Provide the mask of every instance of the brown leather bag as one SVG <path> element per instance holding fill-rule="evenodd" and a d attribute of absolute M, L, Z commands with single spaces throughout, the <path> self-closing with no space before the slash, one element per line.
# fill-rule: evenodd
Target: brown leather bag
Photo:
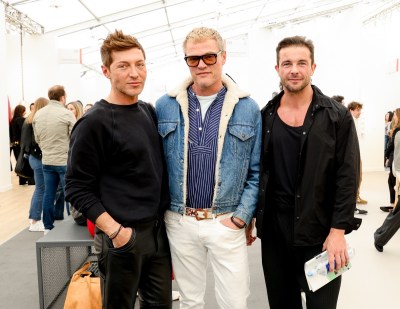
<path fill-rule="evenodd" d="M 83 267 L 76 271 L 72 277 L 69 285 L 65 302 L 64 309 L 79 309 L 83 308 L 88 309 L 101 309 L 102 305 L 101 296 L 100 281 L 100 277 L 91 277 L 92 272 L 88 271 L 90 266 L 90 262 L 86 262 Z"/>

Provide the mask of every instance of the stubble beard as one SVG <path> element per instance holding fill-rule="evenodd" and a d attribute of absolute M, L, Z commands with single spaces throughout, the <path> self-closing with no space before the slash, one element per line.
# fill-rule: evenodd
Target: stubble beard
<path fill-rule="evenodd" d="M 302 91 L 311 83 L 311 79 L 309 78 L 307 79 L 306 79 L 299 85 L 295 86 L 291 86 L 289 83 L 282 80 L 281 81 L 282 84 L 287 91 L 294 94 L 300 93 Z"/>

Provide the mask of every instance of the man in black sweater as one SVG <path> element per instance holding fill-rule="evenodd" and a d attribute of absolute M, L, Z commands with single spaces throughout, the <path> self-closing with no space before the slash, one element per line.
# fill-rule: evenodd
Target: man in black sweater
<path fill-rule="evenodd" d="M 134 37 L 116 31 L 107 37 L 101 48 L 103 74 L 111 81 L 111 91 L 107 98 L 101 100 L 82 118 L 78 121 L 72 132 L 66 179 L 66 199 L 96 225 L 95 245 L 99 255 L 99 268 L 102 278 L 103 308 L 133 308 L 138 290 L 142 308 L 171 308 L 171 267 L 170 252 L 163 222 L 163 214 L 169 202 L 167 179 L 161 145 L 156 126 L 153 106 L 138 100 L 138 96 L 143 90 L 146 78 L 145 52 L 140 44 Z"/>

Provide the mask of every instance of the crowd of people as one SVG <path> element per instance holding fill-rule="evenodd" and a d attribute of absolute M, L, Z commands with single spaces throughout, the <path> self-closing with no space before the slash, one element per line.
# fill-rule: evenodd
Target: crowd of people
<path fill-rule="evenodd" d="M 10 134 L 10 154 L 12 150 L 17 162 L 20 152 L 28 157 L 30 166 L 34 176 L 30 178 L 19 177 L 19 185 L 36 185 L 31 201 L 29 213 L 29 231 L 46 233 L 53 228 L 54 220 L 63 220 L 65 208 L 69 215 L 69 208 L 65 201 L 65 184 L 64 177 L 69 144 L 69 136 L 73 126 L 83 115 L 83 104 L 79 101 L 66 103 L 66 94 L 63 86 L 56 85 L 48 90 L 48 98 L 40 97 L 34 102 L 30 104 L 30 112 L 25 119 L 26 108 L 21 103 L 15 107 L 9 130 Z M 92 104 L 87 104 L 89 110 Z"/>
<path fill-rule="evenodd" d="M 345 235 L 360 227 L 361 219 L 354 214 L 367 214 L 355 206 L 367 203 L 359 195 L 362 172 L 358 139 L 357 121 L 363 105 L 355 101 L 345 107 L 342 102 L 344 97 L 330 98 L 310 81 L 316 69 L 313 41 L 298 35 L 282 39 L 276 48 L 276 72 L 280 79 L 281 92 L 274 95 L 261 111 L 258 104 L 229 76 L 222 72 L 228 58 L 223 39 L 216 29 L 201 27 L 190 30 L 183 43 L 184 59 L 190 76 L 156 101 L 155 107 L 139 99 L 147 78 L 146 53 L 137 39 L 118 30 L 108 35 L 100 48 L 103 75 L 111 82 L 108 96 L 84 108 L 79 101 L 67 103 L 65 87 L 58 85 L 49 88 L 48 99 L 39 97 L 23 127 L 30 139 L 20 147 L 29 156 L 36 184 L 29 215 L 32 231 L 50 231 L 64 207 L 57 206 L 57 199 L 66 200 L 96 225 L 95 244 L 102 283 L 103 308 L 134 308 L 137 292 L 142 308 L 172 308 L 171 278 L 173 273 L 180 292 L 180 309 L 204 308 L 207 262 L 212 267 L 215 283 L 215 297 L 221 309 L 245 309 L 251 291 L 247 248 L 257 239 L 252 230 L 256 224 L 257 235 L 261 240 L 262 263 L 270 308 L 302 308 L 301 292 L 305 292 L 307 308 L 336 308 L 342 279 L 338 277 L 314 292 L 309 289 L 304 272 L 304 263 L 323 251 L 327 251 L 329 271 L 339 271 L 350 261 Z"/>

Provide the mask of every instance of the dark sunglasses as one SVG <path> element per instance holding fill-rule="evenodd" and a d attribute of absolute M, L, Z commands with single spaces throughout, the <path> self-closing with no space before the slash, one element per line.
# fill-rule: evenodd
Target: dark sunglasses
<path fill-rule="evenodd" d="M 200 61 L 200 59 L 207 65 L 212 65 L 216 63 L 217 61 L 217 57 L 221 52 L 222 54 L 222 50 L 218 51 L 220 52 L 215 53 L 207 54 L 200 56 L 188 56 L 184 57 L 184 58 L 186 62 L 189 67 L 197 67 Z"/>

